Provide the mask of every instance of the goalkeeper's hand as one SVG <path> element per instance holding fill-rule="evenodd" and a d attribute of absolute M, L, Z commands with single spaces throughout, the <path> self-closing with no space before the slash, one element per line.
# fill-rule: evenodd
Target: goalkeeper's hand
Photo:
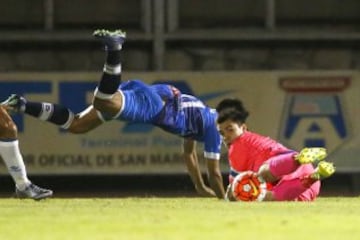
<path fill-rule="evenodd" d="M 235 197 L 233 195 L 232 188 L 232 184 L 230 183 L 227 187 L 225 195 L 225 200 L 228 201 L 236 201 Z"/>

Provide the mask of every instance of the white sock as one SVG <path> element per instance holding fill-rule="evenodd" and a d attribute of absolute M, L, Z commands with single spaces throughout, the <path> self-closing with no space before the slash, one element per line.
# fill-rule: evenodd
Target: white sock
<path fill-rule="evenodd" d="M 122 71 L 122 67 L 121 64 L 115 65 L 110 65 L 106 63 L 105 63 L 103 68 L 103 72 L 107 73 L 111 75 L 120 75 Z"/>
<path fill-rule="evenodd" d="M 21 153 L 20 154 L 19 144 L 18 140 L 8 142 L 0 141 L 0 155 L 4 161 L 7 167 L 9 172 L 13 179 L 16 185 L 16 186 L 19 190 L 23 190 L 30 184 L 30 180 L 27 177 L 26 169 L 23 160 Z"/>

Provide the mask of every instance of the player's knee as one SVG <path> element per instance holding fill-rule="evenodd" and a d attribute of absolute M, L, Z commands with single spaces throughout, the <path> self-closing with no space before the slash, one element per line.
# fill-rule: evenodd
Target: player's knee
<path fill-rule="evenodd" d="M 94 108 L 100 112 L 104 113 L 108 115 L 113 116 L 117 114 L 120 108 L 114 100 L 106 100 L 95 98 L 93 102 L 93 104 Z"/>
<path fill-rule="evenodd" d="M 95 109 L 103 113 L 105 113 L 111 116 L 112 115 L 116 115 L 122 107 L 123 100 L 123 96 L 120 92 L 116 92 L 111 99 L 102 99 L 95 97 L 93 100 L 93 105 Z"/>
<path fill-rule="evenodd" d="M 99 98 L 94 98 L 92 105 L 93 105 L 95 109 L 101 112 L 105 110 L 103 109 L 106 109 L 106 105 L 108 101 L 107 100 L 97 99 Z"/>
<path fill-rule="evenodd" d="M 269 164 L 268 163 L 264 163 L 260 168 L 258 172 L 258 175 L 263 178 L 265 182 L 267 182 L 271 183 L 277 181 L 278 179 L 271 173 Z"/>

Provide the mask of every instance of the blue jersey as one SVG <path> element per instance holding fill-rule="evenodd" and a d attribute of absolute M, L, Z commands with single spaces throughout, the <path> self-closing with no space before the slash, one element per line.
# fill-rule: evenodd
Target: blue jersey
<path fill-rule="evenodd" d="M 190 138 L 204 143 L 204 154 L 206 158 L 216 159 L 220 159 L 221 139 L 216 127 L 216 122 L 217 114 L 215 110 L 207 106 L 200 100 L 194 96 L 183 94 L 173 86 L 165 84 L 160 84 L 148 85 L 138 80 L 131 80 L 121 84 L 119 90 L 123 97 L 123 106 L 116 117 L 121 120 L 137 123 L 146 123 L 154 125 L 161 128 L 166 131 L 180 136 L 186 138 Z"/>

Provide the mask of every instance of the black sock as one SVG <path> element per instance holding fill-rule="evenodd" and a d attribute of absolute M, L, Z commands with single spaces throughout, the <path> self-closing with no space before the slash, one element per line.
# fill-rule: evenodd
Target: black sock
<path fill-rule="evenodd" d="M 70 119 L 74 117 L 72 111 L 65 107 L 61 105 L 42 102 L 29 102 L 29 100 L 26 104 L 25 113 L 32 116 L 40 119 L 41 120 L 50 122 L 57 125 L 62 126 L 67 123 Z"/>
<path fill-rule="evenodd" d="M 117 51 L 107 51 L 106 64 L 110 65 L 111 66 L 115 66 L 120 64 L 121 62 L 120 53 L 122 52 L 119 50 L 115 50 Z"/>
<path fill-rule="evenodd" d="M 119 86 L 121 82 L 121 75 L 114 75 L 103 72 L 102 78 L 101 79 L 98 85 L 98 90 L 103 93 L 108 94 L 113 94 L 117 91 Z"/>

